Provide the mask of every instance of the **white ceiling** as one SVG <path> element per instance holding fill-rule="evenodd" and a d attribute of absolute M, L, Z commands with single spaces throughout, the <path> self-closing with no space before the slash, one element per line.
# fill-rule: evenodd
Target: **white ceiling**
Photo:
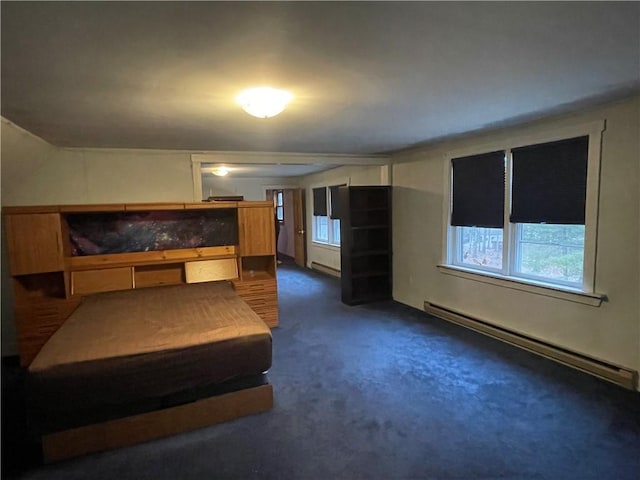
<path fill-rule="evenodd" d="M 515 123 L 632 94 L 640 89 L 640 2 L 493 2 L 78 2 L 1 2 L 1 115 L 58 146 L 149 148 L 228 151 L 304 152 L 367 154 L 389 152 L 465 133 Z M 263 84 L 291 90 L 296 99 L 283 114 L 267 121 L 250 117 L 234 104 L 234 95 L 243 88 Z"/>

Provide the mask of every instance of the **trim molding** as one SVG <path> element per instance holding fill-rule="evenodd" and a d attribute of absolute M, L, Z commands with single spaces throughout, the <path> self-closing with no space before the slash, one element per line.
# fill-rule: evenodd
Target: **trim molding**
<path fill-rule="evenodd" d="M 311 265 L 311 269 L 318 271 L 322 273 L 328 274 L 339 278 L 341 275 L 341 271 L 332 267 L 324 265 L 314 261 L 312 261 L 310 265 Z"/>
<path fill-rule="evenodd" d="M 457 266 L 443 265 L 438 265 L 437 268 L 441 273 L 475 281 L 534 294 L 555 298 L 596 307 L 600 307 L 603 302 L 608 300 L 606 294 L 590 293 L 558 288 L 542 284 L 536 284 L 518 280 L 513 278 L 502 277 L 488 273 L 480 272 L 473 270 L 468 270 Z"/>
<path fill-rule="evenodd" d="M 278 164 L 313 164 L 317 163 L 330 164 L 335 164 L 336 166 L 361 165 L 387 165 L 392 157 L 385 155 L 330 154 L 316 153 L 294 153 L 229 151 L 214 151 L 216 152 L 191 153 L 191 162 L 208 163 L 229 162 L 233 163 Z"/>

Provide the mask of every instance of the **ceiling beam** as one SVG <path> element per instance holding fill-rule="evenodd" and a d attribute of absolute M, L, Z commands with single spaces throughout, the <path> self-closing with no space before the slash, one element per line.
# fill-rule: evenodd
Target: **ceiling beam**
<path fill-rule="evenodd" d="M 259 164 L 302 165 L 312 165 L 316 164 L 342 166 L 387 165 L 390 160 L 390 155 L 362 155 L 307 153 L 250 152 L 222 151 L 217 152 L 195 153 L 191 155 L 192 163 L 221 163 L 240 164 L 244 163 Z"/>

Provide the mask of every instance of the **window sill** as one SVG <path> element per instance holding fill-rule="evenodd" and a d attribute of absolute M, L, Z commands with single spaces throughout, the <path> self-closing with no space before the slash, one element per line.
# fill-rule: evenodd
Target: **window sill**
<path fill-rule="evenodd" d="M 583 304 L 596 307 L 601 306 L 602 302 L 608 300 L 605 294 L 589 293 L 576 290 L 548 285 L 531 283 L 486 272 L 481 272 L 456 266 L 446 265 L 438 265 L 437 268 L 441 273 L 471 280 L 490 284 L 498 286 L 559 299 Z"/>
<path fill-rule="evenodd" d="M 316 240 L 312 240 L 312 242 L 313 246 L 327 249 L 336 251 L 340 251 L 340 245 L 328 244 L 330 243 L 323 242 Z"/>

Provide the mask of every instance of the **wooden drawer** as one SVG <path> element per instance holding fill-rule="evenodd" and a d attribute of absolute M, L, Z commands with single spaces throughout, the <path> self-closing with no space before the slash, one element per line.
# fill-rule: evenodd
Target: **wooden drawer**
<path fill-rule="evenodd" d="M 238 273 L 237 262 L 235 258 L 227 258 L 225 259 L 220 259 L 186 262 L 185 265 L 185 273 L 186 283 L 196 283 L 221 280 L 228 280 L 238 278 Z"/>
<path fill-rule="evenodd" d="M 267 306 L 277 306 L 277 296 L 276 292 L 243 292 L 237 291 L 238 295 L 248 304 L 252 307 Z"/>
<path fill-rule="evenodd" d="M 97 270 L 75 271 L 71 273 L 71 291 L 72 295 L 78 295 L 121 290 L 133 289 L 133 267 L 121 267 L 119 268 L 101 269 Z"/>
<path fill-rule="evenodd" d="M 265 280 L 245 281 L 236 281 L 232 282 L 235 290 L 240 297 L 256 312 L 269 327 L 273 328 L 278 326 L 277 284 L 275 278 Z"/>
<path fill-rule="evenodd" d="M 264 293 L 277 294 L 277 284 L 275 278 L 266 280 L 248 281 L 234 281 L 233 284 L 234 288 L 238 293 L 240 295 L 255 293 L 257 292 Z"/>
<path fill-rule="evenodd" d="M 135 269 L 135 288 L 151 287 L 156 286 L 181 284 L 184 280 L 184 271 L 183 264 L 169 264 L 167 265 L 158 265 L 136 266 Z"/>
<path fill-rule="evenodd" d="M 238 295 L 248 304 L 253 307 L 253 306 L 272 305 L 270 306 L 277 305 L 277 296 L 275 293 L 269 294 L 263 293 L 259 294 L 255 293 L 249 295 L 238 292 Z"/>
<path fill-rule="evenodd" d="M 241 295 L 241 298 L 250 306 L 255 310 L 259 308 L 277 308 L 278 304 L 276 295 L 272 295 L 257 297 L 246 297 Z"/>

